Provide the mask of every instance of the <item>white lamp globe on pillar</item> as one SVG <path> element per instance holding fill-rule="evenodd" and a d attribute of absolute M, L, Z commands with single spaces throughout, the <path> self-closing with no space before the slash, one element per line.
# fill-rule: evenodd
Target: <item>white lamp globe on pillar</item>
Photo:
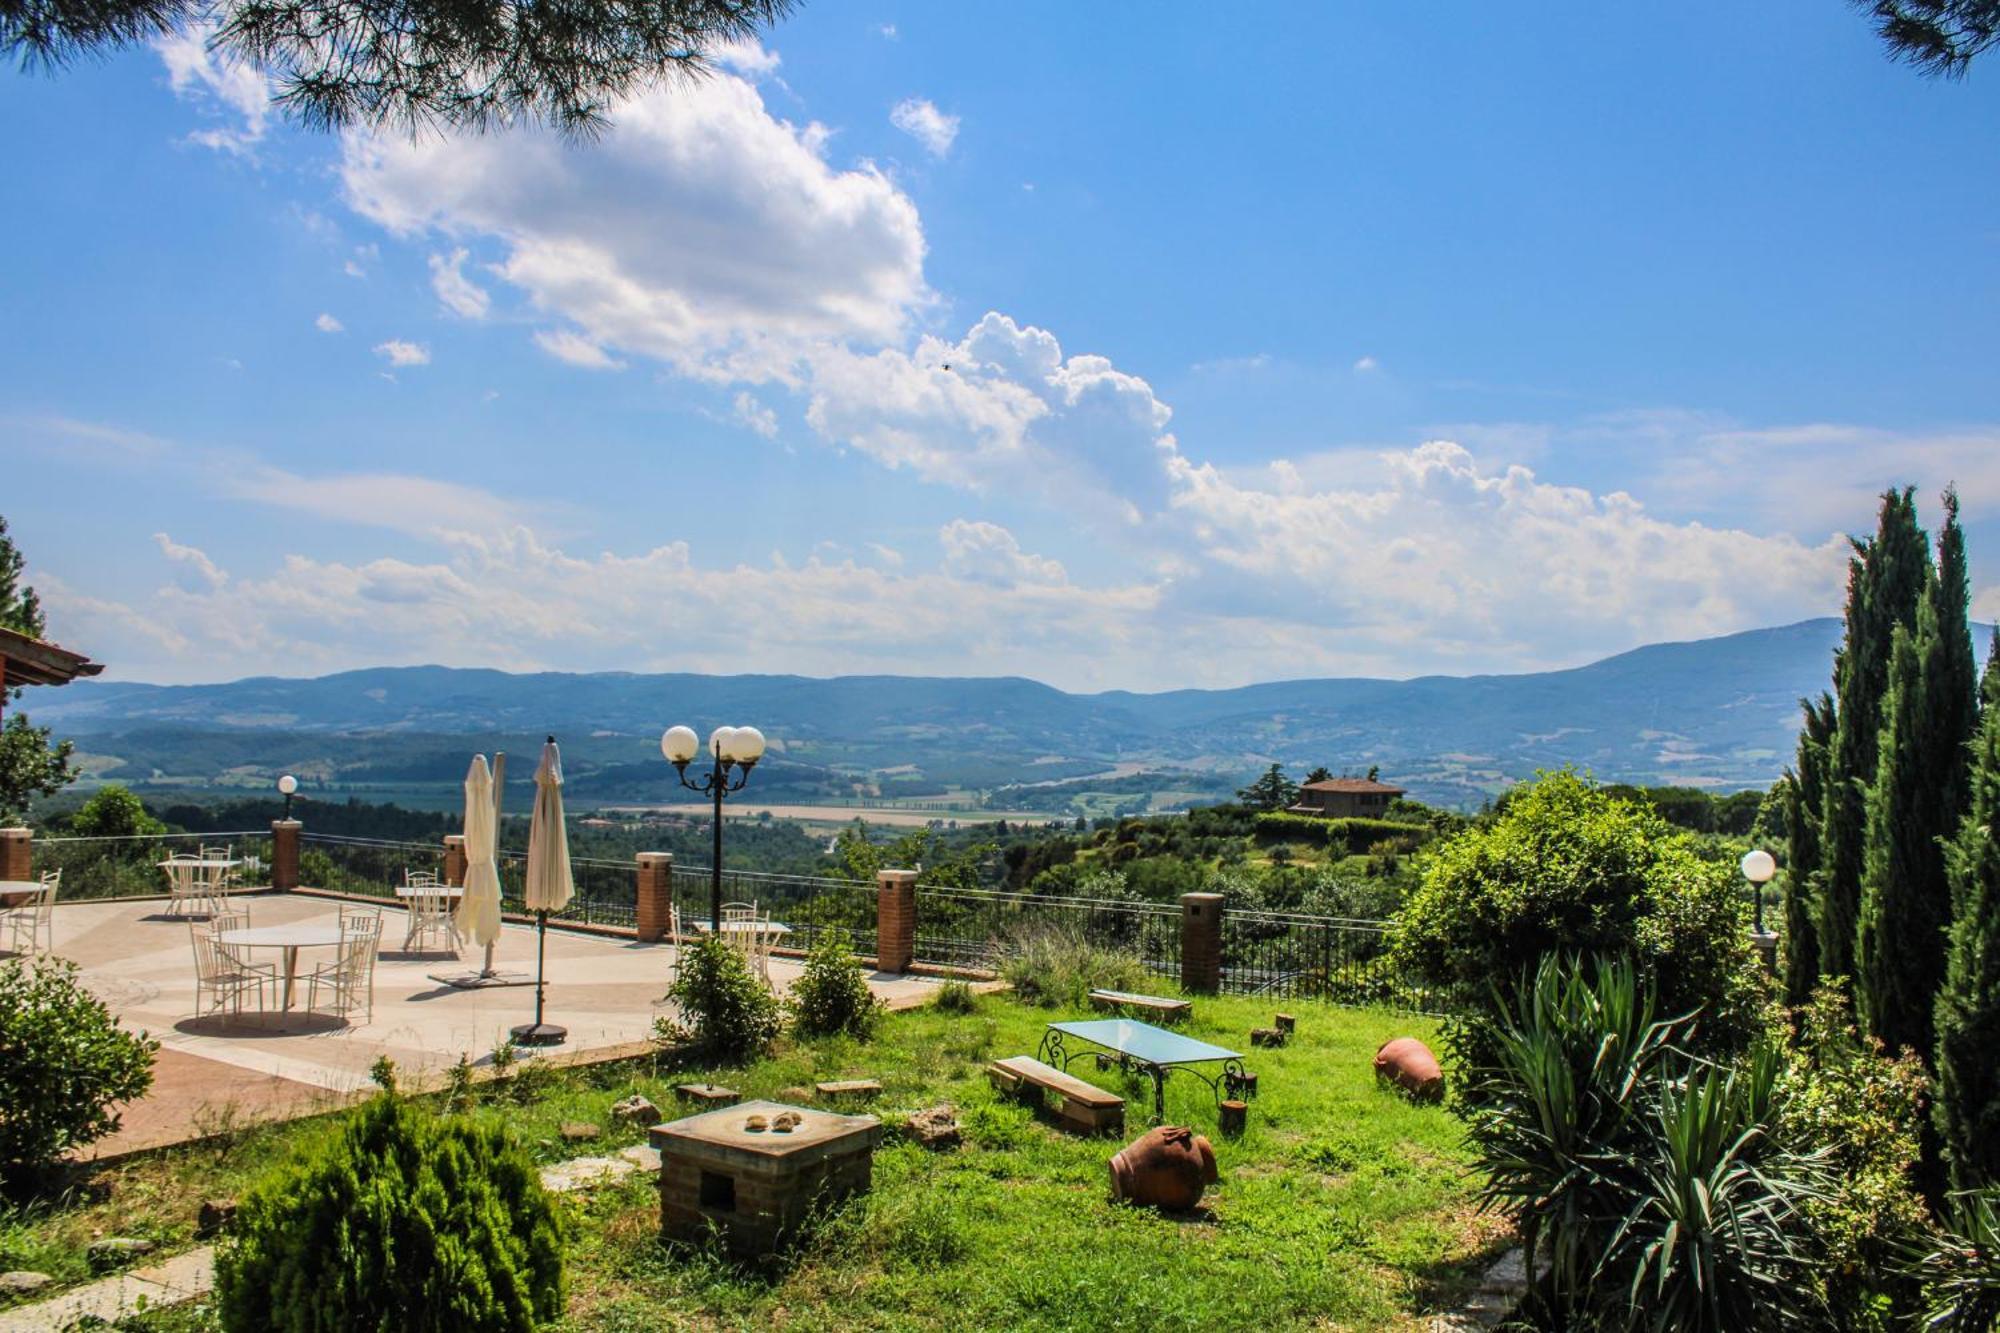
<path fill-rule="evenodd" d="M 1770 853 L 1761 849 L 1753 849 L 1744 855 L 1740 862 L 1740 870 L 1753 887 L 1755 907 L 1753 939 L 1759 949 L 1765 952 L 1767 960 L 1775 961 L 1776 935 L 1764 928 L 1764 887 L 1774 876 L 1777 870 L 1777 863 Z"/>
<path fill-rule="evenodd" d="M 298 787 L 298 781 L 294 775 L 286 774 L 279 778 L 276 785 L 285 802 L 284 807 L 283 818 L 288 822 L 292 817 L 292 801 Z"/>
<path fill-rule="evenodd" d="M 723 848 L 722 843 L 722 810 L 725 797 L 743 788 L 751 770 L 766 751 L 766 739 L 756 727 L 719 726 L 710 734 L 706 748 L 712 762 L 710 770 L 697 781 L 691 780 L 686 770 L 703 748 L 695 730 L 678 724 L 665 730 L 661 738 L 662 755 L 675 767 L 682 786 L 711 798 L 713 806 L 713 845 L 711 875 L 711 929 L 721 930 Z"/>

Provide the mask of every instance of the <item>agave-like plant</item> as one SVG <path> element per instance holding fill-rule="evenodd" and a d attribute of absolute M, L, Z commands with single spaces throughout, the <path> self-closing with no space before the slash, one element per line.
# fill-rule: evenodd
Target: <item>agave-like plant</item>
<path fill-rule="evenodd" d="M 1944 1202 L 1942 1230 L 1912 1252 L 1913 1270 L 1926 1284 L 1926 1311 L 1923 1326 L 1927 1333 L 1989 1333 L 2000 1326 L 2000 1188 L 1952 1193 Z"/>
<path fill-rule="evenodd" d="M 1768 1131 L 1777 1109 L 1779 1056 L 1760 1049 L 1738 1066 L 1719 1067 L 1684 1053 L 1695 1016 L 1657 1017 L 1655 992 L 1629 960 L 1541 958 L 1486 1037 L 1494 1062 L 1476 1073 L 1465 1100 L 1470 1134 L 1487 1178 L 1482 1201 L 1515 1215 L 1532 1254 L 1547 1267 L 1533 1294 L 1540 1318 L 1557 1327 L 1688 1331 L 1788 1329 L 1811 1322 L 1801 1206 L 1818 1188 L 1814 1162 L 1785 1148 Z"/>

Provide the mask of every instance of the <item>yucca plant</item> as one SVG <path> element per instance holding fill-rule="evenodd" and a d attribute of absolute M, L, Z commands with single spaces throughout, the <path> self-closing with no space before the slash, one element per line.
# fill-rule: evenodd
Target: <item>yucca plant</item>
<path fill-rule="evenodd" d="M 1514 1215 L 1544 1273 L 1537 1281 L 1530 1313 L 1552 1327 L 1707 1331 L 1793 1328 L 1811 1319 L 1811 1303 L 1799 1297 L 1805 1228 L 1798 1210 L 1815 1189 L 1814 1164 L 1772 1139 L 1780 1060 L 1774 1052 L 1756 1051 L 1738 1066 L 1720 1067 L 1684 1053 L 1695 1016 L 1656 1017 L 1657 995 L 1629 960 L 1547 957 L 1528 973 L 1490 1032 L 1493 1063 L 1478 1072 L 1466 1103 L 1470 1135 L 1488 1179 L 1482 1201 Z"/>
<path fill-rule="evenodd" d="M 2000 1189 L 1956 1192 L 1947 1197 L 1942 1213 L 1943 1229 L 1911 1252 L 1913 1273 L 1926 1283 L 1926 1312 L 1922 1327 L 1929 1333 L 1987 1333 L 2000 1326 Z"/>

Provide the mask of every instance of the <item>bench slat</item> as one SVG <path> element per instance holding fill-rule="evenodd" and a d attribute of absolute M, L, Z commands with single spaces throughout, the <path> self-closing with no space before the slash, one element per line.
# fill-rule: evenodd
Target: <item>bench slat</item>
<path fill-rule="evenodd" d="M 1124 1098 L 1098 1088 L 1032 1057 L 1020 1056 L 994 1061 L 995 1067 L 1018 1079 L 1058 1092 L 1066 1098 L 1092 1108 L 1107 1108 L 1124 1105 Z"/>

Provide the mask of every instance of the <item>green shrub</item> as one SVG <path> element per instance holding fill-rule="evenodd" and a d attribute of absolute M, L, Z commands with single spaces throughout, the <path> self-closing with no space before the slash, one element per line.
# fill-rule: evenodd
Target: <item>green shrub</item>
<path fill-rule="evenodd" d="M 765 1052 L 776 1038 L 781 1027 L 781 1007 L 764 983 L 751 971 L 742 954 L 711 933 L 683 946 L 678 975 L 668 992 L 681 1014 L 675 1035 L 698 1046 L 707 1057 L 727 1063 L 741 1063 Z"/>
<path fill-rule="evenodd" d="M 28 1179 L 48 1168 L 67 1152 L 118 1130 L 121 1118 L 112 1107 L 142 1097 L 152 1084 L 152 1057 L 159 1043 L 121 1029 L 106 1006 L 80 984 L 73 962 L 48 959 L 11 961 L 0 966 L 0 1177 L 12 1182 Z"/>
<path fill-rule="evenodd" d="M 1344 849 L 1351 853 L 1360 853 L 1373 843 L 1387 839 L 1407 840 L 1408 849 L 1413 849 L 1429 839 L 1430 827 L 1417 821 L 1397 821 L 1356 817 L 1331 818 L 1280 811 L 1265 811 L 1255 816 L 1255 836 L 1260 843 L 1293 841 Z"/>
<path fill-rule="evenodd" d="M 969 1014 L 977 1009 L 977 997 L 970 984 L 962 980 L 948 980 L 941 985 L 933 1001 L 934 1007 L 943 1012 L 957 1014 Z"/>
<path fill-rule="evenodd" d="M 1782 1112 L 1779 1054 L 1763 1046 L 1735 1065 L 1718 1065 L 1682 1053 L 1692 1021 L 1659 1017 L 1655 989 L 1627 959 L 1583 960 L 1547 955 L 1519 983 L 1493 1027 L 1493 1063 L 1476 1069 L 1467 1129 L 1486 1180 L 1484 1200 L 1507 1209 L 1551 1266 L 1529 1300 L 1546 1327 L 1637 1328 L 1714 1333 L 1808 1326 L 1814 1312 L 1802 1297 L 1812 1258 L 1803 1210 L 1822 1178 L 1812 1157 L 1795 1152 L 1772 1130 Z"/>
<path fill-rule="evenodd" d="M 1943 1225 L 1910 1250 L 1912 1276 L 1925 1284 L 1925 1307 L 1922 1326 L 1927 1333 L 1987 1333 L 2000 1326 L 2000 1190 L 1960 1191 L 1947 1196 L 1943 1212 Z"/>
<path fill-rule="evenodd" d="M 1150 977 L 1139 957 L 1093 943 L 1079 930 L 1047 921 L 1037 921 L 1014 929 L 1002 943 L 1003 957 L 999 972 L 1022 1001 L 1044 1007 L 1085 1007 L 1092 989 L 1141 990 Z"/>
<path fill-rule="evenodd" d="M 1515 790 L 1499 817 L 1433 850 L 1421 881 L 1396 917 L 1394 953 L 1415 975 L 1462 994 L 1471 1011 L 1452 1038 L 1460 1053 L 1479 1061 L 1484 999 L 1496 991 L 1504 1009 L 1509 981 L 1546 953 L 1630 954 L 1658 991 L 1661 1010 L 1674 1016 L 1701 1011 L 1700 1025 L 1689 1035 L 1705 1053 L 1740 1051 L 1761 1030 L 1767 978 L 1755 962 L 1748 934 L 1748 910 L 1731 867 L 1704 859 L 1690 841 L 1649 808 L 1614 797 L 1567 769 Z"/>
<path fill-rule="evenodd" d="M 822 930 L 808 952 L 800 977 L 793 983 L 787 1006 L 797 1033 L 809 1037 L 845 1033 L 865 1038 L 883 1008 L 870 990 L 863 969 L 842 930 Z"/>
<path fill-rule="evenodd" d="M 224 1327 L 234 1333 L 314 1333 L 335 1329 L 406 1333 L 531 1330 L 563 1313 L 561 1233 L 531 1157 L 503 1131 L 456 1118 L 438 1119 L 391 1094 L 381 1094 L 349 1118 L 337 1139 L 267 1177 L 245 1196 L 216 1262 L 217 1306 Z"/>
<path fill-rule="evenodd" d="M 1829 1170 L 1831 1184 L 1823 1195 L 1806 1203 L 1806 1214 L 1816 1245 L 1815 1283 L 1843 1329 L 1870 1330 L 1900 1327 L 1916 1312 L 1918 1286 L 1895 1261 L 1925 1225 L 1926 1212 L 1914 1183 L 1928 1080 L 1916 1055 L 1889 1060 L 1878 1041 L 1858 1035 L 1844 990 L 1831 984 L 1819 987 L 1810 1004 L 1797 1011 L 1798 1035 L 1789 1042 L 1784 1084 L 1785 1110 L 1778 1130 L 1797 1150 L 1818 1154 Z"/>

